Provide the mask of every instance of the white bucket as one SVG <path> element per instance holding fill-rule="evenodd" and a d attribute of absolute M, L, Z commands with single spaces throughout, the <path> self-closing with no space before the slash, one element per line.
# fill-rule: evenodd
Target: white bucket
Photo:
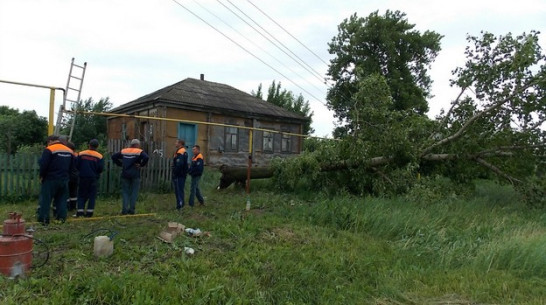
<path fill-rule="evenodd" d="M 107 257 L 113 254 L 113 241 L 107 236 L 96 236 L 94 240 L 94 255 L 98 257 Z"/>

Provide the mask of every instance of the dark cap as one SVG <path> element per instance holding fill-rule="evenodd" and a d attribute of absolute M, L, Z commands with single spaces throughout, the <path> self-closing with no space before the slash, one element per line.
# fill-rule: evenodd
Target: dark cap
<path fill-rule="evenodd" d="M 94 147 L 92 148 L 97 148 L 99 145 L 99 141 L 97 139 L 93 139 L 89 141 L 89 146 Z"/>
<path fill-rule="evenodd" d="M 59 136 L 55 135 L 51 135 L 47 137 L 47 141 L 57 141 L 59 140 Z"/>
<path fill-rule="evenodd" d="M 58 140 L 62 143 L 66 145 L 68 142 L 68 136 L 64 135 L 60 135 L 58 138 Z"/>

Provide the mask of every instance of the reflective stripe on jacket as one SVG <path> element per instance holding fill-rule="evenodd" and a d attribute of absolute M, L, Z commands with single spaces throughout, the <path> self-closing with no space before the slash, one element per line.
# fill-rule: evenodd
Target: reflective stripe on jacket
<path fill-rule="evenodd" d="M 99 178 L 100 174 L 104 168 L 104 162 L 102 154 L 101 154 L 94 150 L 85 150 L 80 152 L 78 156 L 76 164 L 79 171 L 79 177 L 86 178 Z"/>
<path fill-rule="evenodd" d="M 124 148 L 119 152 L 113 155 L 112 154 L 112 159 L 115 164 L 122 167 L 122 172 L 121 176 L 128 179 L 135 178 L 140 178 L 140 168 L 146 165 L 148 161 L 149 157 L 142 149 L 138 148 Z M 136 165 L 140 165 L 137 167 Z"/>
<path fill-rule="evenodd" d="M 199 153 L 199 154 L 193 157 L 192 160 L 191 165 L 189 170 L 189 174 L 192 176 L 201 176 L 203 172 L 204 166 L 204 161 L 203 157 L 201 153 Z"/>
<path fill-rule="evenodd" d="M 172 172 L 172 176 L 173 178 L 184 177 L 187 175 L 188 171 L 188 156 L 185 148 L 181 146 L 175 153 L 173 157 Z"/>

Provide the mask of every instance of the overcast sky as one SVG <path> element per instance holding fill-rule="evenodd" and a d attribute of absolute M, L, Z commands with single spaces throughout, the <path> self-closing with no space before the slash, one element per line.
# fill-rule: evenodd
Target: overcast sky
<path fill-rule="evenodd" d="M 430 72 L 434 82 L 432 92 L 435 97 L 429 101 L 431 118 L 447 107 L 456 94 L 449 84 L 452 69 L 465 63 L 463 55 L 467 34 L 478 35 L 483 30 L 499 35 L 509 33 L 519 34 L 533 30 L 546 31 L 546 0 L 497 1 L 473 0 L 446 1 L 422 0 L 361 1 L 342 0 L 278 0 L 274 1 L 244 0 L 176 0 L 181 4 L 254 54 L 258 60 L 172 0 L 0 0 L 0 80 L 16 81 L 61 87 L 65 87 L 71 58 L 76 57 L 76 63 L 88 63 L 82 94 L 83 99 L 108 97 L 117 106 L 189 77 L 196 78 L 202 73 L 207 80 L 226 84 L 249 93 L 262 83 L 265 90 L 273 80 L 281 81 L 282 87 L 304 96 L 311 104 L 314 114 L 314 127 L 318 136 L 329 135 L 334 127 L 334 118 L 324 105 L 327 86 L 311 73 L 326 74 L 329 55 L 327 44 L 337 33 L 337 26 L 352 14 L 364 17 L 377 10 L 382 14 L 388 9 L 405 12 L 410 23 L 414 23 L 419 31 L 432 30 L 443 35 L 442 50 Z M 49 91 L 45 89 L 37 89 L 0 83 L 0 104 L 24 110 L 35 109 L 39 115 L 48 116 Z M 235 12 L 253 26 L 267 36 L 260 27 L 266 30 L 290 50 L 283 52 L 231 12 Z M 261 13 L 252 4 L 265 12 L 318 56 L 310 52 Z M 302 59 L 309 67 L 305 69 L 288 56 L 284 52 Z M 540 38 L 542 47 L 546 49 L 546 36 L 543 32 Z M 56 98 L 56 112 L 62 97 L 60 92 Z M 246 18 L 243 12 L 260 25 Z"/>

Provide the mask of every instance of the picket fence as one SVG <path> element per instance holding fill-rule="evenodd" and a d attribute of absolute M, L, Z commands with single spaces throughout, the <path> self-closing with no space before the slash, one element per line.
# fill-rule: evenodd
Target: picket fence
<path fill-rule="evenodd" d="M 0 199 L 27 198 L 38 197 L 40 190 L 39 169 L 38 160 L 40 156 L 36 154 L 31 154 L 21 153 L 16 155 L 0 154 Z M 155 155 L 151 155 L 147 166 L 141 169 L 141 189 L 145 191 L 169 191 L 171 187 L 171 159 L 162 157 Z M 105 164 L 105 168 L 99 180 L 99 195 L 106 195 L 120 192 L 120 178 L 121 168 L 116 165 L 112 161 L 109 155 L 104 157 Z"/>

